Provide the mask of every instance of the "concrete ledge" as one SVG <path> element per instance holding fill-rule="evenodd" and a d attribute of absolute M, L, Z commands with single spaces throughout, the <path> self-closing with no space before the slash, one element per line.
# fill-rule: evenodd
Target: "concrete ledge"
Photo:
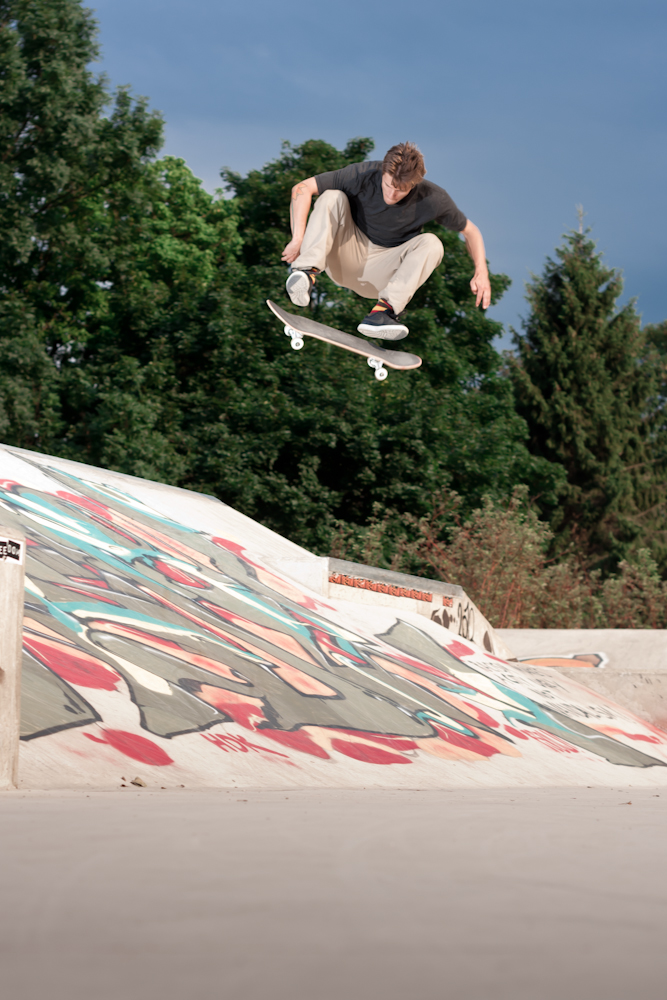
<path fill-rule="evenodd" d="M 325 596 L 366 605 L 381 605 L 402 612 L 412 612 L 430 619 L 456 635 L 473 642 L 494 655 L 506 659 L 508 652 L 505 643 L 459 585 L 409 575 L 329 557 Z"/>

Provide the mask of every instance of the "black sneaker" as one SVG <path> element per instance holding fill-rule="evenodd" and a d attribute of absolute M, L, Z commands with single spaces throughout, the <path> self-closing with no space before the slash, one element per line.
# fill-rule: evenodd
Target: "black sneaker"
<path fill-rule="evenodd" d="M 390 340 L 400 340 L 409 335 L 409 329 L 399 321 L 390 305 L 381 300 L 356 328 L 359 332 L 374 338 Z"/>
<path fill-rule="evenodd" d="M 311 292 L 315 284 L 315 275 L 320 272 L 315 268 L 305 268 L 291 271 L 286 283 L 286 290 L 293 304 L 302 307 L 306 307 L 309 305 Z"/>

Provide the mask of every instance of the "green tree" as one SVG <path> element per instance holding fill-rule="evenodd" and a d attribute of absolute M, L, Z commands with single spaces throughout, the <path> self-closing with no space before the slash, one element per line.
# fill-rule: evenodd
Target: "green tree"
<path fill-rule="evenodd" d="M 587 233 L 571 232 L 556 253 L 556 260 L 548 259 L 542 276 L 529 283 L 526 296 L 531 308 L 522 336 L 515 333 L 516 353 L 511 369 L 518 409 L 530 429 L 529 447 L 534 455 L 562 464 L 568 479 L 552 524 L 557 534 L 557 551 L 574 545 L 584 553 L 589 565 L 608 570 L 644 544 L 662 554 L 662 524 L 664 520 L 663 455 L 659 419 L 660 368 L 656 353 L 641 327 L 633 300 L 619 309 L 616 304 L 623 287 L 620 273 L 605 266 Z"/>
<path fill-rule="evenodd" d="M 0 0 L 0 433 L 5 441 L 214 494 L 304 545 L 327 552 L 338 522 L 362 528 L 372 517 L 390 515 L 389 543 L 408 516 L 425 516 L 435 494 L 445 486 L 456 488 L 470 509 L 485 495 L 504 498 L 518 481 L 552 498 L 559 468 L 526 451 L 526 426 L 514 411 L 511 385 L 491 344 L 500 327 L 475 308 L 469 284 L 473 266 L 458 236 L 433 226 L 446 248 L 443 263 L 410 303 L 411 342 L 425 360 L 423 369 L 378 383 L 360 359 L 318 343 L 295 355 L 264 303 L 266 297 L 283 300 L 286 269 L 279 257 L 288 236 L 289 190 L 295 180 L 365 158 L 372 148 L 370 139 L 354 139 L 341 151 L 320 140 L 285 148 L 275 161 L 245 177 L 224 171 L 231 198 L 206 193 L 181 160 L 156 158 L 161 136 L 161 119 L 122 89 L 111 106 L 107 85 L 87 68 L 97 54 L 94 19 L 78 0 Z M 321 277 L 313 315 L 352 330 L 369 304 Z M 509 281 L 496 274 L 492 281 L 496 301 Z"/>
<path fill-rule="evenodd" d="M 7 442 L 44 450 L 55 447 L 63 428 L 60 379 L 62 368 L 76 361 L 91 325 L 104 305 L 103 284 L 107 279 L 115 235 L 107 207 L 119 190 L 134 192 L 147 163 L 160 145 L 161 120 L 121 89 L 108 115 L 109 96 L 104 80 L 94 77 L 87 64 L 97 56 L 94 20 L 77 0 L 0 0 L 0 433 Z"/>
<path fill-rule="evenodd" d="M 168 157 L 150 164 L 132 189 L 113 191 L 113 200 L 104 206 L 104 224 L 109 226 L 112 249 L 109 258 L 102 307 L 88 325 L 87 337 L 76 363 L 68 367 L 62 377 L 64 430 L 59 453 L 118 471 L 181 485 L 189 483 L 202 429 L 197 423 L 197 383 L 220 329 L 232 340 L 228 315 L 235 256 L 240 246 L 233 203 L 207 194 L 182 160 Z"/>

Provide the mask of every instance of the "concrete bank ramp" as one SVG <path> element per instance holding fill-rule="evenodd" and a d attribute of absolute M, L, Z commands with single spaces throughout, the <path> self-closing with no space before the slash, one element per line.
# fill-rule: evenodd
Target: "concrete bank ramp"
<path fill-rule="evenodd" d="M 569 676 L 662 729 L 667 731 L 667 629 L 506 629 L 494 632 L 499 641 L 505 642 L 519 661 L 547 667 L 565 676 Z"/>
<path fill-rule="evenodd" d="M 317 558 L 212 498 L 29 452 L 0 448 L 0 525 L 22 529 L 28 540 L 25 617 L 20 782 L 22 788 L 115 787 L 138 779 L 150 787 L 388 787 L 431 788 L 457 786 L 667 784 L 667 734 L 569 679 L 540 668 L 512 665 L 424 617 L 407 611 L 321 596 L 316 589 Z M 307 578 L 309 558 L 313 560 L 313 590 L 297 584 L 287 574 L 296 561 Z"/>

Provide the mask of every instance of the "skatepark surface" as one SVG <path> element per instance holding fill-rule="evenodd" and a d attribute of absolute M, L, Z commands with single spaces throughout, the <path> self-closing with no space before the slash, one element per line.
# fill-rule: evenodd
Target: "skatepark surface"
<path fill-rule="evenodd" d="M 352 790 L 157 790 L 129 788 L 112 792 L 6 792 L 0 794 L 0 972 L 5 1000 L 120 1000 L 253 1000 L 257 998 L 325 1000 L 401 999 L 418 996 L 474 1000 L 664 1000 L 667 978 L 666 801 L 664 788 L 616 788 L 465 789 L 428 791 Z"/>
<path fill-rule="evenodd" d="M 19 788 L 119 788 L 136 778 L 150 788 L 424 788 L 538 786 L 667 785 L 667 733 L 602 695 L 546 668 L 509 662 L 425 616 L 380 604 L 323 597 L 316 578 L 322 560 L 211 497 L 31 452 L 0 447 L 3 475 L 0 485 L 0 516 L 4 529 L 24 532 L 27 542 Z"/>

